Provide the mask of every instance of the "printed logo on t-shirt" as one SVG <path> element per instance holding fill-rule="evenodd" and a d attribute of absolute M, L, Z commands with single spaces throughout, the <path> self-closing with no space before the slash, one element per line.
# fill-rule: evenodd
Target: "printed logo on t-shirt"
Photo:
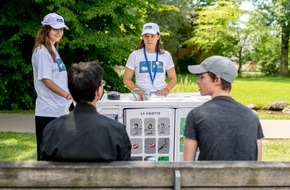
<path fill-rule="evenodd" d="M 151 72 L 154 73 L 156 69 L 156 73 L 163 73 L 164 71 L 164 66 L 163 62 L 159 61 L 158 60 L 158 64 L 156 64 L 156 61 L 150 62 L 152 61 L 148 61 L 149 65 L 151 68 Z M 139 73 L 148 73 L 148 68 L 146 62 L 147 61 L 141 61 L 139 64 Z"/>
<path fill-rule="evenodd" d="M 62 58 L 57 58 L 56 60 L 59 70 L 59 72 L 66 71 L 66 68 L 62 60 L 60 59 Z"/>
<path fill-rule="evenodd" d="M 154 71 L 156 70 L 154 69 L 157 69 L 157 73 L 163 73 L 164 71 L 164 66 L 163 62 L 159 61 L 158 60 L 158 64 L 156 61 L 153 61 L 153 64 L 151 70 Z"/>
<path fill-rule="evenodd" d="M 141 61 L 139 64 L 139 73 L 148 73 L 148 69 L 147 65 L 145 61 Z M 149 64 L 151 63 L 150 61 Z"/>

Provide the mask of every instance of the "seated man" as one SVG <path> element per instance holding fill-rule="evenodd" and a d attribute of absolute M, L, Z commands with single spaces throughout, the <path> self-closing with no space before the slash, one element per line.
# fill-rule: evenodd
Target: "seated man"
<path fill-rule="evenodd" d="M 102 80 L 103 70 L 97 62 L 80 62 L 82 63 L 72 65 L 68 73 L 68 88 L 74 100 L 77 104 L 73 111 L 66 115 L 60 117 L 54 120 L 47 125 L 43 134 L 43 142 L 41 146 L 41 153 L 40 160 L 55 161 L 82 161 L 86 162 L 90 161 L 95 162 L 106 162 L 119 160 L 131 160 L 131 144 L 125 126 L 118 122 L 96 112 L 96 102 L 102 97 L 104 81 Z"/>
<path fill-rule="evenodd" d="M 217 160 L 221 161 L 230 160 L 262 160 L 262 139 L 264 136 L 263 131 L 258 116 L 253 113 L 250 109 L 233 99 L 230 93 L 232 88 L 232 84 L 237 76 L 237 72 L 234 63 L 228 58 L 221 56 L 211 56 L 203 61 L 200 65 L 189 66 L 188 68 L 191 73 L 199 75 L 197 83 L 201 96 L 210 95 L 213 99 L 191 110 L 187 116 L 184 134 L 185 138 L 184 149 L 184 161 L 194 161 L 199 147 L 200 153 L 197 160 Z"/>

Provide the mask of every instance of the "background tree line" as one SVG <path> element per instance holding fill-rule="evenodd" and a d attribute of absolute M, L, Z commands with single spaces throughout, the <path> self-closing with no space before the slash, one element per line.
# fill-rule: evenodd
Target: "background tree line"
<path fill-rule="evenodd" d="M 242 73 L 242 65 L 249 61 L 253 61 L 260 66 L 264 75 L 276 75 L 289 76 L 288 55 L 290 8 L 289 2 L 285 0 L 265 2 L 253 1 L 256 9 L 251 11 L 240 10 L 241 1 L 226 0 L 212 1 L 201 0 L 197 1 L 185 0 L 119 0 L 115 1 L 107 0 L 88 0 L 84 1 L 74 0 L 20 0 L 2 0 L 0 6 L 1 15 L 0 20 L 0 109 L 10 110 L 17 109 L 33 109 L 36 94 L 33 87 L 33 78 L 31 60 L 32 50 L 36 33 L 44 16 L 50 12 L 56 12 L 63 16 L 67 26 L 71 29 L 65 32 L 60 44 L 59 52 L 67 68 L 73 63 L 98 59 L 105 71 L 104 78 L 107 82 L 106 90 L 117 90 L 121 92 L 129 92 L 124 86 L 121 78 L 115 70 L 115 66 L 125 65 L 126 60 L 131 52 L 138 44 L 140 40 L 141 27 L 146 22 L 155 22 L 159 24 L 162 34 L 162 40 L 166 49 L 173 55 L 177 68 L 177 72 L 187 72 L 187 65 L 200 62 L 207 56 L 218 54 L 230 57 L 237 60 L 240 77 Z M 182 46 L 190 50 L 185 57 L 180 57 L 179 51 Z M 245 14 L 248 18 L 246 22 L 241 20 Z M 279 7 L 279 14 L 276 13 Z"/>

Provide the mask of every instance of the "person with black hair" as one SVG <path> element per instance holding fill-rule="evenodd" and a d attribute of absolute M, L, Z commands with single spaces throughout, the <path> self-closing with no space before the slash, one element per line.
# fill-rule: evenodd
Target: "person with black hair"
<path fill-rule="evenodd" d="M 96 109 L 96 102 L 101 99 L 103 92 L 104 81 L 102 80 L 103 70 L 96 60 L 92 62 L 82 62 L 78 64 L 73 64 L 70 68 L 68 74 L 68 88 L 76 104 L 75 108 L 67 115 L 62 116 L 50 122 L 46 127 L 43 134 L 43 142 L 41 146 L 41 160 L 56 161 L 73 161 L 78 162 L 82 161 L 91 162 L 107 162 L 119 160 L 131 160 L 131 143 L 130 141 L 124 125 L 118 122 L 98 113 Z"/>

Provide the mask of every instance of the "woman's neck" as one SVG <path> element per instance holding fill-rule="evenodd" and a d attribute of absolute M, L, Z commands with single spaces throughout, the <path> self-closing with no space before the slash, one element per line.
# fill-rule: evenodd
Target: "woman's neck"
<path fill-rule="evenodd" d="M 50 40 L 51 45 L 53 45 L 53 47 L 56 43 L 57 42 L 50 39 L 49 42 Z"/>
<path fill-rule="evenodd" d="M 153 48 L 149 47 L 145 47 L 146 52 L 151 53 L 155 53 L 156 52 L 155 47 Z"/>

